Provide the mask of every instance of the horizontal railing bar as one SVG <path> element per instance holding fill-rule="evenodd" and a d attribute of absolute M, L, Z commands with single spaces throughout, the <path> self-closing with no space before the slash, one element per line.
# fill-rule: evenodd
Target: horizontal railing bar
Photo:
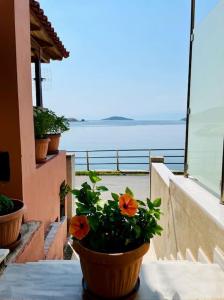
<path fill-rule="evenodd" d="M 114 159 L 117 157 L 115 156 L 92 156 L 90 157 L 89 155 L 89 159 Z M 150 156 L 119 156 L 119 158 L 147 158 Z M 165 158 L 184 158 L 184 156 L 177 156 L 171 155 L 173 156 L 162 156 Z M 77 157 L 76 155 L 76 159 L 86 159 L 86 157 Z"/>
<path fill-rule="evenodd" d="M 117 156 L 101 156 L 103 157 L 99 156 L 89 156 L 89 158 L 93 159 L 97 159 L 112 158 L 117 158 Z M 148 158 L 149 156 L 149 155 L 147 156 L 119 156 L 119 158 Z M 83 158 L 86 159 L 86 157 L 78 157 L 76 156 L 77 159 Z"/>
<path fill-rule="evenodd" d="M 164 158 L 173 158 L 171 157 L 176 158 L 184 158 L 184 156 L 182 155 L 163 155 Z"/>
<path fill-rule="evenodd" d="M 184 148 L 176 148 L 178 149 L 170 148 L 151 148 L 147 149 L 120 149 L 122 150 L 116 149 L 87 150 L 67 151 L 75 154 L 76 164 L 78 166 L 83 166 L 82 170 L 85 169 L 90 170 L 90 167 L 97 166 L 114 166 L 108 169 L 114 169 L 118 170 L 122 169 L 122 166 L 126 166 L 130 165 L 135 166 L 142 165 L 147 166 L 143 169 L 150 167 L 150 158 L 154 155 L 159 155 L 163 156 L 165 160 L 164 164 L 168 166 L 169 165 L 177 166 L 180 165 L 181 167 L 184 166 L 184 162 L 182 162 L 184 155 L 177 151 L 184 151 Z M 172 162 L 172 160 L 177 160 L 177 162 Z M 100 155 L 96 153 L 103 153 Z M 173 153 L 177 153 L 176 155 Z"/>
<path fill-rule="evenodd" d="M 148 163 L 118 163 L 121 165 L 148 165 Z M 116 163 L 89 163 L 89 165 L 116 165 Z M 165 163 L 165 165 L 184 165 L 184 163 Z M 75 164 L 78 165 L 87 165 L 85 164 Z"/>
<path fill-rule="evenodd" d="M 103 163 L 89 163 L 89 165 L 116 165 L 116 163 L 107 163 L 101 162 Z M 141 164 L 148 165 L 148 163 L 118 163 L 121 165 L 126 165 L 130 164 L 133 165 L 137 165 Z M 85 164 L 75 164 L 78 165 L 87 165 Z"/>
<path fill-rule="evenodd" d="M 89 153 L 96 152 L 117 152 L 115 151 L 123 152 L 130 151 L 128 152 L 141 151 L 184 151 L 184 149 L 182 148 L 176 148 L 178 149 L 170 148 L 151 148 L 147 149 L 113 149 L 97 150 L 69 150 L 66 152 L 85 153 L 88 151 Z"/>
<path fill-rule="evenodd" d="M 165 165 L 184 165 L 184 163 L 180 163 L 176 162 L 178 163 L 172 162 L 165 162 Z"/>

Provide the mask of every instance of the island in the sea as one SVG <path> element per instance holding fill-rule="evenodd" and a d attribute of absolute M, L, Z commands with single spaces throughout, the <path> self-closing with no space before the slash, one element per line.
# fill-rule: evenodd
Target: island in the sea
<path fill-rule="evenodd" d="M 110 120 L 108 121 L 113 120 L 123 120 L 121 121 L 125 120 L 123 121 L 132 120 L 134 119 L 119 116 L 111 116 L 113 117 L 109 117 L 102 120 Z"/>
<path fill-rule="evenodd" d="M 71 117 L 69 118 L 65 118 L 70 122 L 78 122 L 78 119 Z"/>

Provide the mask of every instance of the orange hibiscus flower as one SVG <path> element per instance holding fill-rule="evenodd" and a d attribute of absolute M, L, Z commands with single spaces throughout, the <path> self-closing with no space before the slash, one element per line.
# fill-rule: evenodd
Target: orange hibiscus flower
<path fill-rule="evenodd" d="M 73 216 L 70 222 L 69 231 L 70 234 L 79 240 L 82 240 L 88 233 L 90 229 L 88 222 L 88 220 L 86 216 Z"/>
<path fill-rule="evenodd" d="M 124 194 L 119 197 L 119 207 L 121 211 L 121 214 L 126 215 L 131 217 L 135 215 L 137 211 L 138 207 L 138 203 L 137 202 L 132 196 L 128 194 Z"/>

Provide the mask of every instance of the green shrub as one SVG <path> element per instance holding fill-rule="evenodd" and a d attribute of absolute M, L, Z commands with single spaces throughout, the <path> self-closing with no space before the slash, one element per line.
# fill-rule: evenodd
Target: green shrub
<path fill-rule="evenodd" d="M 9 213 L 13 212 L 14 206 L 14 204 L 12 200 L 11 199 L 4 195 L 0 195 L 0 213 L 1 217 L 3 215 L 9 214 Z"/>
<path fill-rule="evenodd" d="M 95 251 L 104 252 L 112 252 L 116 253 L 129 251 L 138 247 L 144 243 L 148 243 L 153 236 L 161 233 L 162 229 L 158 222 L 160 218 L 161 210 L 160 212 L 161 199 L 159 198 L 152 201 L 148 198 L 144 200 L 139 200 L 135 198 L 131 190 L 127 187 L 124 194 L 111 193 L 111 198 L 106 201 L 102 200 L 101 192 L 108 191 L 107 187 L 98 185 L 101 179 L 96 173 L 91 171 L 89 174 L 91 185 L 86 182 L 82 183 L 81 189 L 70 190 L 76 198 L 76 215 L 71 219 L 70 224 L 69 231 L 73 238 L 80 241 L 86 247 Z"/>
<path fill-rule="evenodd" d="M 64 132 L 69 130 L 69 121 L 63 116 L 58 117 L 55 113 L 51 112 L 52 114 L 53 119 L 51 125 L 50 132 L 48 133 L 55 134 L 60 134 Z"/>
<path fill-rule="evenodd" d="M 52 113 L 46 108 L 39 107 L 35 107 L 33 108 L 34 124 L 35 138 L 37 139 L 41 139 L 46 138 L 47 135 L 52 125 L 53 119 Z"/>
<path fill-rule="evenodd" d="M 46 108 L 38 107 L 34 107 L 33 110 L 34 122 L 35 138 L 38 139 L 46 138 L 48 134 L 55 134 L 62 133 L 68 130 L 69 130 L 69 123 L 67 119 L 63 116 L 58 116 L 52 111 Z"/>

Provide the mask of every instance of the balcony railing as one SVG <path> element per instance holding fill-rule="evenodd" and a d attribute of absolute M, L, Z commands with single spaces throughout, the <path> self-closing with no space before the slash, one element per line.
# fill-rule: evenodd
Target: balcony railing
<path fill-rule="evenodd" d="M 182 172 L 184 169 L 184 149 L 175 149 L 153 148 L 147 149 L 106 149 L 100 150 L 72 151 L 75 155 L 75 164 L 77 172 L 78 171 L 101 170 L 106 171 L 118 171 L 122 172 L 129 171 L 150 171 L 150 163 L 151 157 L 158 156 L 164 156 L 164 162 L 168 167 L 174 171 L 178 171 Z"/>

